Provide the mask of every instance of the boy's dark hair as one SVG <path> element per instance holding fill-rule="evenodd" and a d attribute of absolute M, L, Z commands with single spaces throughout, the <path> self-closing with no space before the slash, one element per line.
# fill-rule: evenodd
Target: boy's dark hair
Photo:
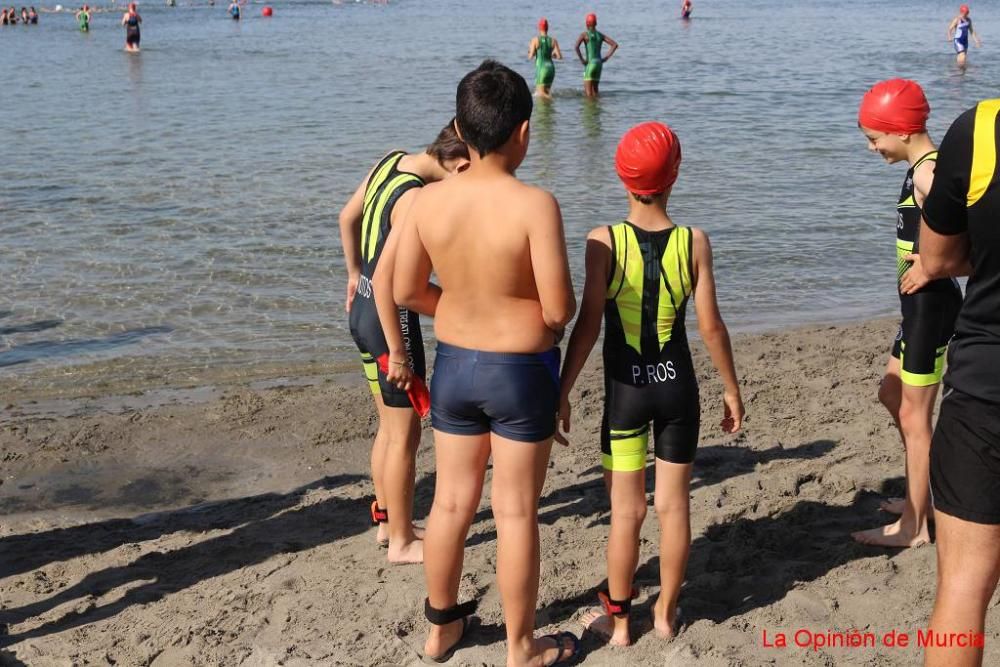
<path fill-rule="evenodd" d="M 427 147 L 426 153 L 434 157 L 443 168 L 446 161 L 458 159 L 469 159 L 468 147 L 458 135 L 454 125 L 454 118 L 438 134 L 434 141 Z"/>
<path fill-rule="evenodd" d="M 485 156 L 503 146 L 519 126 L 531 116 L 533 105 L 531 92 L 523 77 L 509 68 L 493 60 L 486 60 L 476 69 L 468 73 L 458 85 L 456 103 L 456 122 L 466 144 L 481 156 Z"/>

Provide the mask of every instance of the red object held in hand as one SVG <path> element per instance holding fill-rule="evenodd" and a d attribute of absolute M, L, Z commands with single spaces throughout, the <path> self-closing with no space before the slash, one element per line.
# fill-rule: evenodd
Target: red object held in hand
<path fill-rule="evenodd" d="M 411 376 L 411 386 L 407 393 L 412 406 L 421 418 L 425 418 L 430 413 L 430 396 L 429 391 L 423 379 L 416 375 Z M 376 360 L 379 368 L 383 374 L 388 374 L 388 353 L 379 356 Z"/>

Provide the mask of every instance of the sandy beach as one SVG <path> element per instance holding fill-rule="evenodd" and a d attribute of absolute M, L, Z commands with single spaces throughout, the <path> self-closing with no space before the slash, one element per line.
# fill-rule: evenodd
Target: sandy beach
<path fill-rule="evenodd" d="M 424 640 L 422 568 L 388 565 L 367 518 L 372 489 L 367 473 L 374 412 L 360 372 L 355 376 L 313 376 L 261 385 L 231 384 L 193 391 L 137 393 L 126 398 L 102 395 L 59 402 L 21 392 L 0 402 L 0 624 L 0 665 L 412 665 Z M 634 620 L 638 642 L 628 650 L 609 648 L 587 635 L 582 662 L 592 665 L 855 665 L 912 665 L 922 660 L 916 632 L 925 628 L 934 598 L 935 551 L 929 546 L 901 552 L 856 545 L 848 533 L 891 520 L 877 508 L 881 497 L 903 492 L 903 450 L 889 417 L 875 397 L 896 322 L 877 321 L 735 337 L 734 346 L 749 419 L 737 438 L 720 435 L 721 394 L 707 357 L 695 341 L 703 409 L 703 428 L 692 488 L 693 548 L 681 602 L 687 627 L 672 643 L 658 641 L 645 621 L 658 589 L 656 547 L 659 532 L 652 511 L 644 528 Z M 609 515 L 600 469 L 601 370 L 597 353 L 578 384 L 570 448 L 554 448 L 541 508 L 542 572 L 538 609 L 539 631 L 580 630 L 575 619 L 591 605 L 602 582 Z M 500 603 L 494 579 L 496 533 L 486 496 L 469 537 L 461 597 L 479 597 L 482 627 L 451 665 L 503 665 L 505 652 Z M 432 436 L 426 429 L 418 460 L 416 516 L 426 516 L 434 488 Z M 817 648 L 815 637 L 855 630 L 878 638 L 875 647 Z M 1000 664 L 1000 620 L 994 612 L 987 623 L 985 664 Z M 886 646 L 886 634 L 908 634 L 909 647 Z M 770 646 L 781 632 L 789 646 Z"/>

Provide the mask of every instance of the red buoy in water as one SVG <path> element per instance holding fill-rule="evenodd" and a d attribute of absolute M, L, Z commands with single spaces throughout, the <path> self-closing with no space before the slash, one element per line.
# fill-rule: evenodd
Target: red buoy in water
<path fill-rule="evenodd" d="M 271 17 L 273 13 L 272 7 L 268 6 L 264 6 L 262 9 L 262 16 L 267 17 Z"/>

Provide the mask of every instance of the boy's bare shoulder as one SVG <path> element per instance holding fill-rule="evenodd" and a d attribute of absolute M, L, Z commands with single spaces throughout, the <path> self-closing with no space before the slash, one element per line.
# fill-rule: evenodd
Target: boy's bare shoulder
<path fill-rule="evenodd" d="M 610 232 L 607 225 L 603 225 L 591 229 L 587 236 L 588 241 L 596 241 L 608 246 L 610 249 L 611 241 Z"/>

